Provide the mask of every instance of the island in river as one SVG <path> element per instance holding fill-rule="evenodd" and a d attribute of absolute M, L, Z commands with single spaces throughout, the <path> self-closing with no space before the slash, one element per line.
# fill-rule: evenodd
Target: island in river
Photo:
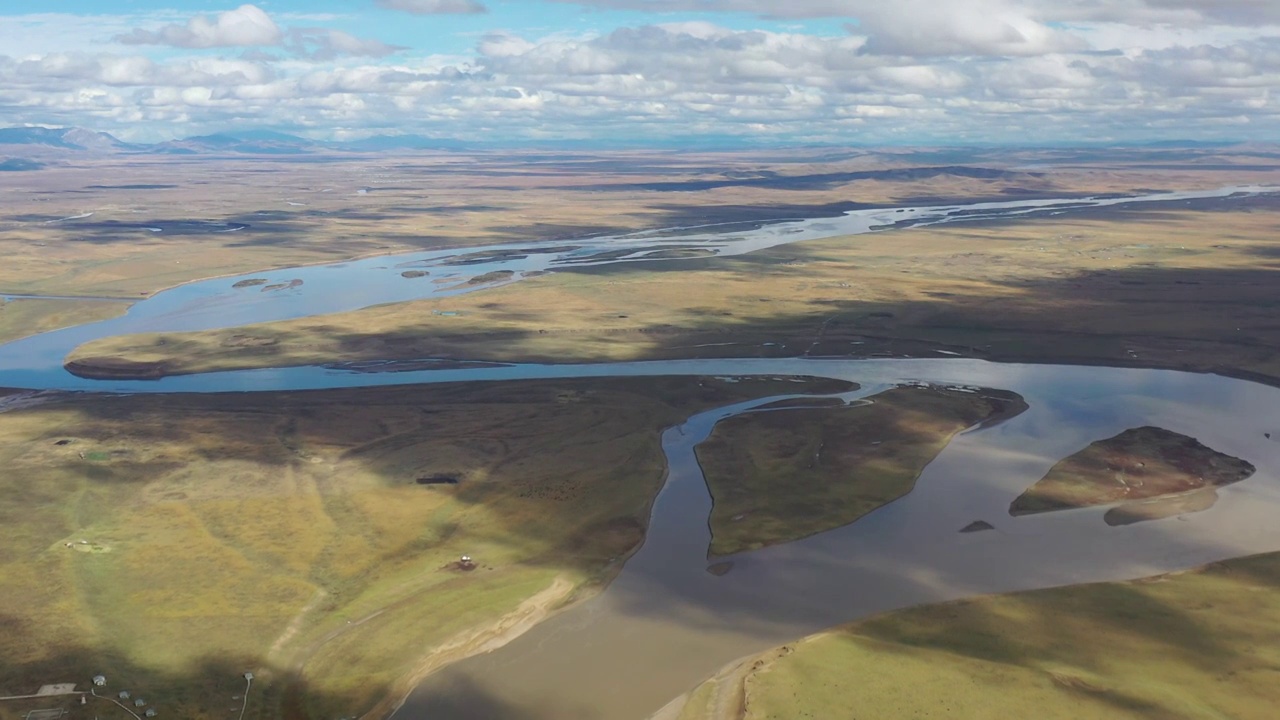
<path fill-rule="evenodd" d="M 1016 394 L 988 389 L 923 386 L 900 386 L 841 407 L 767 407 L 723 421 L 696 451 L 714 503 L 710 521 L 712 533 L 711 555 L 723 556 L 798 539 L 848 524 L 911 491 L 922 469 L 935 458 L 956 433 L 974 425 L 1015 416 L 1027 408 L 1025 402 Z"/>
<path fill-rule="evenodd" d="M 1175 514 L 1191 509 L 1205 509 L 1203 505 L 1187 506 L 1186 499 L 1208 500 L 1212 506 L 1213 489 L 1241 481 L 1253 475 L 1256 468 L 1246 461 L 1215 451 L 1194 438 L 1157 427 L 1146 426 L 1127 430 L 1113 437 L 1098 441 L 1058 463 L 1039 481 L 1011 503 L 1009 511 L 1012 516 L 1124 502 L 1108 516 L 1109 523 L 1119 524 L 1129 517 L 1129 522 Z"/>

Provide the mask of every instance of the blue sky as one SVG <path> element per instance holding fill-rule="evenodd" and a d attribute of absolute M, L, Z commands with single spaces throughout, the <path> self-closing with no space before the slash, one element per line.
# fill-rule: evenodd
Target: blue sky
<path fill-rule="evenodd" d="M 1280 124 L 1280 4 L 1243 0 L 515 0 L 263 0 L 256 2 L 126 0 L 122 2 L 0 0 L 0 124 L 82 125 L 136 140 L 155 140 L 223 130 L 273 128 L 325 139 L 400 132 L 472 140 L 488 138 L 658 143 L 712 137 L 750 143 L 940 144 L 1181 139 L 1273 139 Z"/>

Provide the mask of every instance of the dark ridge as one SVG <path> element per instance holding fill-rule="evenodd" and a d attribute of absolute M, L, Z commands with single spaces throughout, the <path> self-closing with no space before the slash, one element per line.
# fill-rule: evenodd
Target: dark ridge
<path fill-rule="evenodd" d="M 461 482 L 460 478 L 454 475 L 442 474 L 435 474 L 433 475 L 420 477 L 416 479 L 416 483 L 420 485 L 457 485 Z"/>
<path fill-rule="evenodd" d="M 31 160 L 19 158 L 13 158 L 0 161 L 0 172 L 15 172 L 39 170 L 45 168 L 44 164 Z"/>
<path fill-rule="evenodd" d="M 179 185 L 169 184 L 121 184 L 119 185 L 94 185 L 86 186 L 86 189 L 113 190 L 141 190 L 164 189 L 170 189 L 180 187 Z"/>
<path fill-rule="evenodd" d="M 917 181 L 942 176 L 949 176 L 988 180 L 1039 177 L 1038 173 L 1015 172 L 989 168 L 962 166 L 939 166 L 882 170 L 827 173 L 795 176 L 729 177 L 712 179 L 605 185 L 600 186 L 600 191 L 645 190 L 664 192 L 701 191 L 729 187 L 753 187 L 796 190 L 827 189 L 843 184 L 860 180 Z"/>

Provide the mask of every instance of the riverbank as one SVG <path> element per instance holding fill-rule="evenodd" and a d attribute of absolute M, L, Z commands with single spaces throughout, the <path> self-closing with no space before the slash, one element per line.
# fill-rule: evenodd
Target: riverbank
<path fill-rule="evenodd" d="M 1270 554 L 1217 563 L 1200 569 L 1124 583 L 1097 584 L 981 598 L 894 612 L 843 626 L 739 661 L 664 710 L 654 720 L 756 720 L 772 717 L 907 717 L 941 715 L 949 717 L 1029 717 L 1112 720 L 1161 717 L 1266 719 L 1280 700 L 1280 687 L 1273 681 L 1280 664 L 1275 648 L 1280 640 L 1280 555 Z"/>
<path fill-rule="evenodd" d="M 560 272 L 473 294 L 397 304 L 324 316 L 192 333 L 164 333 L 106 338 L 79 347 L 67 358 L 76 373 L 97 378 L 114 363 L 129 362 L 175 374 L 362 361 L 444 358 L 506 362 L 605 362 L 721 357 L 971 357 L 1009 362 L 1089 364 L 1216 372 L 1276 384 L 1280 379 L 1280 337 L 1264 309 L 1280 299 L 1257 259 L 1269 246 L 1278 213 L 1272 198 L 1224 201 L 1218 210 L 1109 209 L 1107 217 L 1058 217 L 915 229 L 876 235 L 810 241 L 729 258 L 615 266 Z"/>
<path fill-rule="evenodd" d="M 32 298 L 0 298 L 0 345 L 28 336 L 57 329 L 114 318 L 126 312 L 129 306 L 127 302 L 90 299 L 89 300 Z"/>
<path fill-rule="evenodd" d="M 18 694 L 47 683 L 107 673 L 115 687 L 142 692 L 162 712 L 196 720 L 223 716 L 224 697 L 246 669 L 255 672 L 255 701 L 266 716 L 328 717 L 361 713 L 408 687 L 405 678 L 435 646 L 452 643 L 455 657 L 517 634 L 553 608 L 569 588 L 588 594 L 606 582 L 644 537 L 650 506 L 664 475 L 659 431 L 705 408 L 783 392 L 847 390 L 846 381 L 764 379 L 736 381 L 696 378 L 577 380 L 309 392 L 123 396 L 67 394 L 0 412 L 0 458 L 7 466 L 3 519 L 9 540 L 0 563 L 0 617 L 11 619 L 0 639 L 0 689 Z M 417 479 L 443 473 L 459 478 L 457 485 L 420 485 Z M 475 570 L 454 567 L 463 553 L 475 557 Z"/>

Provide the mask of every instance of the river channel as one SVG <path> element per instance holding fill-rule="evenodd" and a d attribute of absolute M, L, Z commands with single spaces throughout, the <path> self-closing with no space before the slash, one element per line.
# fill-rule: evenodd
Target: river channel
<path fill-rule="evenodd" d="M 433 253 L 260 273 L 272 283 L 302 278 L 302 285 L 271 292 L 231 286 L 243 278 L 223 278 L 184 285 L 139 303 L 121 318 L 41 335 L 0 346 L 0 387 L 115 392 L 209 392 L 286 390 L 443 382 L 670 375 L 757 376 L 818 376 L 852 380 L 862 387 L 841 397 L 852 401 L 904 382 L 999 388 L 1022 394 L 1030 409 L 1005 423 L 960 434 L 926 467 L 913 492 L 852 524 L 805 539 L 727 558 L 734 566 L 722 577 L 707 572 L 711 502 L 693 451 L 720 420 L 777 400 L 769 398 L 707 411 L 662 434 L 669 475 L 654 505 L 646 541 L 604 592 L 545 621 L 499 650 L 457 663 L 427 678 L 394 716 L 399 720 L 476 718 L 522 720 L 643 720 L 732 660 L 825 628 L 885 610 L 979 594 L 1147 576 L 1222 559 L 1280 549 L 1280 442 L 1280 390 L 1220 376 L 1155 370 L 990 363 L 971 359 L 722 359 L 575 365 L 521 364 L 383 373 L 316 367 L 281 368 L 171 377 L 156 381 L 93 381 L 62 371 L 60 359 L 80 342 L 125 332 L 202 329 L 346 310 L 382 302 L 478 289 L 464 284 L 423 285 L 425 278 L 387 280 L 389 273 L 410 265 L 441 275 L 512 270 L 512 279 L 582 255 L 583 241 L 576 249 L 537 253 L 490 255 L 476 263 Z M 1220 490 L 1217 504 L 1201 512 L 1114 528 L 1103 522 L 1104 507 L 1011 517 L 1008 504 L 1059 460 L 1094 442 L 1140 425 L 1155 425 L 1188 435 L 1257 466 L 1251 478 Z M 748 232 L 678 237 L 682 247 L 700 243 L 724 255 L 809 238 L 870 231 L 912 211 L 936 223 L 991 210 L 995 216 L 1047 211 L 1055 202 L 855 212 L 842 218 L 774 224 Z M 654 246 L 655 236 L 593 241 L 586 257 L 610 251 L 607 263 L 627 260 L 614 250 Z M 995 529 L 962 535 L 959 530 L 979 519 Z M 1198 198 L 1259 190 L 1231 188 Z"/>
<path fill-rule="evenodd" d="M 295 368 L 239 375 L 208 374 L 177 382 L 103 382 L 76 378 L 62 368 L 63 359 L 78 345 L 97 339 L 134 333 L 200 331 L 350 311 L 375 305 L 475 292 L 546 272 L 578 267 L 661 260 L 679 267 L 678 259 L 689 254 L 730 256 L 806 240 L 862 234 L 899 227 L 1055 215 L 1107 207 L 1144 204 L 1170 207 L 1280 191 L 1280 186 L 1235 186 L 1213 190 L 1117 197 L 1030 200 L 856 210 L 837 217 L 787 220 L 762 224 L 674 228 L 567 241 L 548 241 L 400 254 L 197 281 L 166 290 L 135 303 L 120 317 L 42 334 L 0 345 L 0 387 L 148 392 L 173 391 L 279 390 L 415 382 L 426 374 L 402 373 L 373 382 L 356 380 L 350 373 L 318 378 L 313 369 Z"/>

